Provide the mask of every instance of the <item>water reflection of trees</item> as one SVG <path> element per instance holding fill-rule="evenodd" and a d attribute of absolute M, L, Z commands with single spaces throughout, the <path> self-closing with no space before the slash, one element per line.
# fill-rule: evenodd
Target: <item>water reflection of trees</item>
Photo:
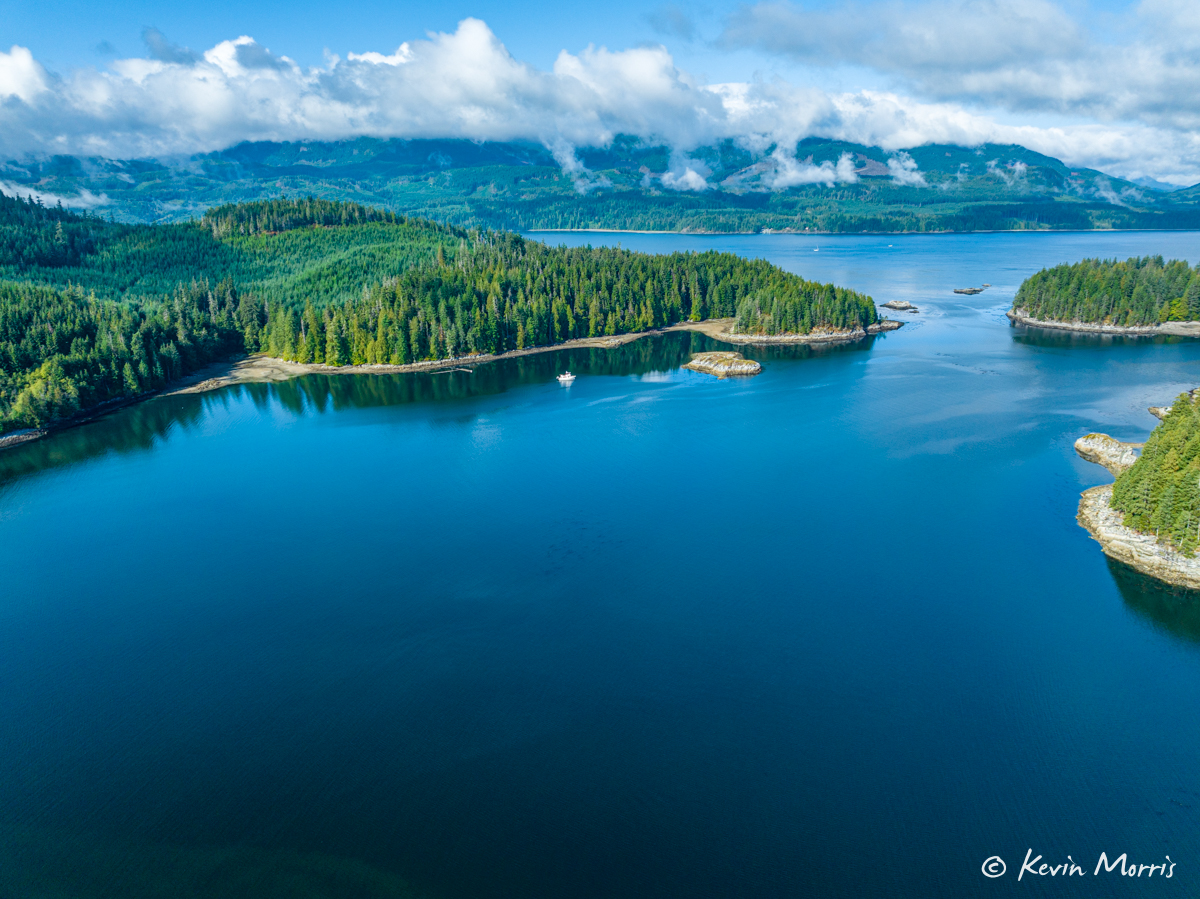
<path fill-rule="evenodd" d="M 1012 325 L 1012 335 L 1014 343 L 1050 349 L 1067 349 L 1110 348 L 1120 346 L 1145 346 L 1153 344 L 1171 344 L 1180 343 L 1192 339 L 1170 335 L 1127 335 L 1084 332 L 1016 325 Z"/>
<path fill-rule="evenodd" d="M 275 384 L 252 384 L 245 388 L 256 405 L 265 409 L 274 401 L 294 414 L 410 404 L 446 402 L 502 393 L 518 386 L 549 382 L 565 369 L 580 375 L 630 376 L 679 369 L 695 353 L 729 348 L 729 345 L 696 332 L 677 332 L 640 339 L 614 348 L 572 348 L 495 361 L 462 370 L 360 376 L 314 374 Z M 842 345 L 741 347 L 742 354 L 765 363 L 776 360 L 809 358 L 816 355 L 869 349 L 871 340 Z"/>
<path fill-rule="evenodd" d="M 151 449 L 175 427 L 187 429 L 196 425 L 203 419 L 207 396 L 183 395 L 156 399 L 122 409 L 80 426 L 61 431 L 41 440 L 0 451 L 0 485 L 8 484 L 20 477 L 113 453 L 121 454 Z"/>
<path fill-rule="evenodd" d="M 729 345 L 695 332 L 674 332 L 635 340 L 614 348 L 571 348 L 484 363 L 462 370 L 374 375 L 309 375 L 278 383 L 251 384 L 206 393 L 161 397 L 113 412 L 81 427 L 64 430 L 39 441 L 0 451 L 0 488 L 27 475 L 107 455 L 149 451 L 176 428 L 187 430 L 201 423 L 215 406 L 228 407 L 248 398 L 261 411 L 281 408 L 297 416 L 348 409 L 459 401 L 503 392 L 523 385 L 552 382 L 555 375 L 567 369 L 579 375 L 627 376 L 676 370 L 698 352 L 729 349 Z M 766 363 L 870 349 L 873 339 L 839 345 L 769 345 L 737 348 L 746 356 Z"/>
<path fill-rule="evenodd" d="M 1126 605 L 1134 614 L 1156 628 L 1189 642 L 1200 644 L 1200 592 L 1170 586 L 1140 573 L 1131 567 L 1110 558 L 1108 562 L 1109 568 Z"/>

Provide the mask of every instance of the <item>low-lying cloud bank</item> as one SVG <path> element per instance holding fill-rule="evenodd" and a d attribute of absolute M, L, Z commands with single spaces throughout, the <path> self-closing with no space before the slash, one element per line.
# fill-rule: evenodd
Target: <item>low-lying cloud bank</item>
<path fill-rule="evenodd" d="M 574 148 L 605 145 L 619 132 L 667 142 L 677 151 L 663 184 L 681 190 L 705 189 L 703 166 L 685 157 L 689 150 L 727 137 L 761 150 L 775 143 L 789 150 L 804 136 L 817 135 L 898 150 L 931 142 L 977 145 L 984 142 L 1017 143 L 1048 154 L 1127 177 L 1151 176 L 1179 183 L 1200 182 L 1200 140 L 1166 123 L 1096 124 L 1059 128 L 1009 126 L 946 101 L 921 102 L 895 93 L 864 91 L 834 94 L 781 81 L 708 85 L 680 69 L 662 46 L 615 51 L 591 47 L 578 54 L 560 53 L 551 71 L 541 71 L 514 58 L 483 21 L 465 18 L 454 31 L 402 44 L 394 53 L 367 52 L 328 57 L 323 66 L 306 69 L 242 36 L 200 53 L 174 45 L 152 28 L 145 35 L 151 58 L 118 59 L 105 70 L 85 68 L 61 75 L 47 70 L 22 46 L 0 53 L 0 152 L 9 157 L 47 153 L 124 158 L 188 154 L 222 149 L 243 140 L 339 139 L 356 136 L 539 140 L 549 147 L 583 192 L 601 186 L 579 163 Z M 849 181 L 854 175 L 850 165 L 807 166 L 777 152 L 773 186 Z M 922 176 L 899 154 L 890 166 L 897 181 L 919 185 Z"/>

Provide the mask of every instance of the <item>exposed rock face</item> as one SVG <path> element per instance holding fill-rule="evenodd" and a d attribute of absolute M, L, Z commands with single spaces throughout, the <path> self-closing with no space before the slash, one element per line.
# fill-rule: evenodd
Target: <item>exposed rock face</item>
<path fill-rule="evenodd" d="M 898 311 L 904 311 L 917 312 L 918 308 L 906 301 L 898 300 L 894 300 L 881 304 L 881 308 L 885 308 Z"/>
<path fill-rule="evenodd" d="M 886 318 L 866 328 L 815 330 L 806 334 L 790 333 L 769 335 L 763 334 L 747 334 L 734 331 L 735 319 L 711 319 L 706 321 L 681 323 L 665 330 L 692 330 L 699 331 L 722 341 L 737 344 L 781 344 L 848 343 L 863 339 L 868 336 L 898 329 L 905 323 Z"/>
<path fill-rule="evenodd" d="M 1080 438 L 1075 442 L 1074 447 L 1077 453 L 1086 460 L 1103 466 L 1111 472 L 1114 476 L 1118 476 L 1133 465 L 1138 460 L 1138 452 L 1145 445 L 1141 443 L 1127 443 L 1119 441 L 1105 434 L 1093 433 Z"/>
<path fill-rule="evenodd" d="M 7 435 L 0 436 L 0 449 L 17 445 L 37 439 L 45 435 L 46 431 L 42 429 L 25 429 L 13 432 Z"/>
<path fill-rule="evenodd" d="M 695 371 L 710 374 L 720 378 L 732 376 L 748 376 L 760 373 L 762 368 L 758 362 L 744 359 L 739 352 L 705 352 L 694 355 L 691 361 L 682 367 Z"/>
<path fill-rule="evenodd" d="M 1105 553 L 1145 574 L 1170 584 L 1200 591 L 1200 557 L 1190 558 L 1158 542 L 1153 535 L 1143 534 L 1123 525 L 1123 513 L 1111 508 L 1112 485 L 1102 485 L 1083 492 L 1076 520 L 1101 544 Z"/>
<path fill-rule="evenodd" d="M 973 288 L 965 288 L 955 289 L 952 291 L 956 294 L 971 295 L 975 295 L 983 292 L 984 287 L 977 288 L 971 287 Z"/>
<path fill-rule="evenodd" d="M 1124 513 L 1111 508 L 1113 485 L 1102 485 L 1083 492 L 1076 519 L 1100 545 L 1107 555 L 1147 575 L 1176 586 L 1200 590 L 1200 557 L 1190 558 L 1159 542 L 1154 535 L 1142 533 L 1123 525 Z M 1143 444 L 1125 443 L 1103 434 L 1089 434 L 1075 442 L 1075 449 L 1085 459 L 1103 465 L 1117 477 L 1133 465 Z"/>

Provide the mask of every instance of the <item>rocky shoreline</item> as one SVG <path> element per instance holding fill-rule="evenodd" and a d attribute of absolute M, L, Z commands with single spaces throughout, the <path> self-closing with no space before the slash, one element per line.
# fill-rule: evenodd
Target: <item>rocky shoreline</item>
<path fill-rule="evenodd" d="M 1161 421 L 1173 409 L 1173 405 L 1164 407 L 1154 406 L 1148 407 L 1149 412 Z M 1200 388 L 1196 388 L 1189 392 L 1189 396 L 1194 405 L 1200 397 Z"/>
<path fill-rule="evenodd" d="M 1076 452 L 1086 460 L 1103 466 L 1116 477 L 1132 466 L 1136 461 L 1144 444 L 1123 442 L 1104 434 L 1092 433 L 1078 439 L 1074 445 Z"/>
<path fill-rule="evenodd" d="M 756 335 L 733 332 L 734 319 L 713 319 L 702 322 L 677 324 L 663 330 L 694 330 L 725 342 L 743 345 L 789 344 L 849 343 L 882 333 L 899 329 L 905 322 L 888 319 L 884 319 L 865 328 L 814 331 L 803 334 Z"/>
<path fill-rule="evenodd" d="M 1188 557 L 1159 542 L 1154 536 L 1142 533 L 1124 525 L 1124 513 L 1111 508 L 1113 484 L 1089 488 L 1082 493 L 1076 519 L 1101 546 L 1106 555 L 1133 568 L 1141 573 L 1174 586 L 1200 590 L 1200 556 Z M 1143 444 L 1123 442 L 1104 434 L 1089 434 L 1075 442 L 1075 450 L 1084 459 L 1102 465 L 1117 477 L 1133 465 Z"/>
<path fill-rule="evenodd" d="M 1153 537 L 1124 526 L 1122 513 L 1111 508 L 1112 485 L 1104 485 L 1083 491 L 1076 519 L 1101 546 L 1106 555 L 1129 566 L 1146 575 L 1175 586 L 1196 590 L 1200 590 L 1200 557 L 1189 558 L 1160 543 Z"/>
<path fill-rule="evenodd" d="M 1014 325 L 1089 333 L 1128 336 L 1152 336 L 1161 335 L 1195 337 L 1200 337 L 1200 322 L 1168 322 L 1151 326 L 1117 326 L 1100 323 L 1075 321 L 1069 322 L 1035 319 L 1020 309 L 1011 309 L 1005 314 Z"/>
<path fill-rule="evenodd" d="M 279 382 L 307 374 L 383 374 L 437 371 L 553 351 L 577 348 L 613 348 L 651 335 L 677 331 L 695 331 L 733 344 L 786 344 L 849 343 L 883 332 L 900 328 L 904 322 L 884 320 L 865 329 L 816 331 L 805 335 L 745 335 L 733 333 L 734 318 L 726 318 L 692 322 L 682 322 L 659 329 L 618 335 L 575 339 L 552 345 L 532 347 L 495 354 L 479 354 L 400 365 L 387 364 L 334 366 L 293 362 L 263 355 L 250 356 L 212 364 L 155 392 L 114 400 L 67 420 L 39 429 L 28 429 L 0 437 L 0 450 L 42 438 L 48 434 L 85 423 L 117 409 L 157 396 L 198 393 L 244 383 Z M 758 372 L 743 371 L 736 374 L 754 374 Z M 759 365 L 743 359 L 747 365 Z"/>

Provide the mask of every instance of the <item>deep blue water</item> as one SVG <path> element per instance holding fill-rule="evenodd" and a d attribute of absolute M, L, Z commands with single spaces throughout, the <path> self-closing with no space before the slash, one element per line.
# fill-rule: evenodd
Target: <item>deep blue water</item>
<path fill-rule="evenodd" d="M 1200 235 L 1179 233 L 850 237 L 553 235 L 551 242 L 607 242 L 652 251 L 710 247 L 766 257 L 798 273 L 920 306 L 904 329 L 849 348 L 746 350 L 765 364 L 758 378 L 721 382 L 677 367 L 711 340 L 681 333 L 606 350 L 550 353 L 448 374 L 309 378 L 152 401 L 0 456 L 0 897 L 769 897 L 1180 896 L 1200 894 L 1200 603 L 1110 564 L 1074 519 L 1079 491 L 1109 477 L 1073 454 L 1072 440 L 1091 429 L 1142 440 L 1156 422 L 1145 409 L 1200 383 L 1200 341 L 1091 338 L 1010 328 L 1003 314 L 1021 280 L 1045 264 L 1153 252 L 1200 262 Z M 1100 851 L 1146 864 L 1176 861 L 1173 880 L 1090 876 Z M 1089 876 L 1015 881 L 1027 848 L 1057 864 L 1070 854 Z M 1006 859 L 1008 874 L 991 881 L 979 869 L 992 854 Z M 993 283 L 975 298 L 953 295 L 951 288 Z M 568 366 L 580 377 L 566 390 L 552 376 Z"/>

